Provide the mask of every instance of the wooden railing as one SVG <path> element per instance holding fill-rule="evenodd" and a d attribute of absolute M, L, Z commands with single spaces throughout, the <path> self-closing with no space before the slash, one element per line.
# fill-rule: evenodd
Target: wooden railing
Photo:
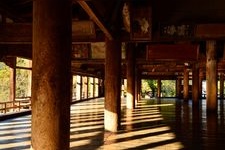
<path fill-rule="evenodd" d="M 31 109 L 31 101 L 30 97 L 25 97 L 23 98 L 16 98 L 15 101 L 12 101 L 0 102 L 0 114 L 4 114 L 10 112 L 18 112 L 25 109 Z"/>

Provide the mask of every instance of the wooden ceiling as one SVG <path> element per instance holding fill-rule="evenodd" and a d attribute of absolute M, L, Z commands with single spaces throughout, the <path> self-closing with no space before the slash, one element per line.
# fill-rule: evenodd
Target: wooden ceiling
<path fill-rule="evenodd" d="M 72 35 L 73 41 L 73 45 L 103 42 L 105 36 L 111 39 L 120 37 L 123 43 L 135 43 L 136 53 L 136 66 L 143 78 L 174 78 L 183 74 L 184 64 L 188 63 L 191 69 L 193 63 L 199 62 L 201 71 L 204 72 L 205 68 L 205 56 L 206 40 L 212 39 L 217 41 L 218 72 L 224 73 L 225 69 L 225 64 L 223 53 L 224 49 L 225 29 L 225 0 L 146 0 L 72 0 L 72 12 L 73 30 Z M 0 59 L 5 61 L 4 57 L 16 56 L 32 58 L 32 10 L 33 0 L 0 0 Z M 72 70 L 74 74 L 79 74 L 104 77 L 104 59 L 96 59 L 88 55 L 85 59 L 80 58 L 72 60 Z M 143 38 L 135 38 L 134 31 L 134 18 L 138 15 L 137 10 L 148 12 L 146 17 L 150 24 L 151 31 L 147 37 Z M 176 59 L 180 52 L 171 50 L 171 45 L 175 46 L 190 45 L 197 45 L 198 49 L 197 58 L 192 60 L 186 59 Z M 127 31 L 127 24 L 123 22 L 123 8 L 126 3 L 129 7 L 130 24 L 131 32 Z M 160 47 L 164 46 L 164 50 L 161 51 L 162 56 L 157 54 L 157 59 L 150 59 L 148 47 L 153 45 L 156 50 Z M 173 53 L 175 59 L 170 59 L 164 58 L 168 52 Z M 126 70 L 126 62 L 124 59 L 122 64 L 123 72 L 125 78 Z M 192 52 L 184 51 L 183 57 L 187 58 L 193 53 Z M 186 32 L 180 32 L 177 34 L 171 34 L 177 32 L 173 29 L 181 29 Z M 84 30 L 77 30 L 79 26 L 83 26 Z"/>

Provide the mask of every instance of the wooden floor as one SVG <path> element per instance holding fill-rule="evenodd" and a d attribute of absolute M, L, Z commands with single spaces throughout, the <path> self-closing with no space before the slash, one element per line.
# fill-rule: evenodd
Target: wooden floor
<path fill-rule="evenodd" d="M 218 115 L 206 115 L 206 101 L 202 100 L 199 108 L 193 109 L 191 101 L 187 102 L 176 99 L 163 99 L 159 100 L 153 99 L 148 99 L 142 100 L 134 111 L 125 110 L 124 101 L 123 99 L 122 112 L 122 118 L 121 131 L 114 133 L 105 132 L 103 127 L 104 109 L 104 99 L 96 99 L 75 104 L 71 106 L 71 129 L 70 146 L 71 150 L 132 150 L 142 150 L 146 149 L 159 150 L 176 150 L 180 149 L 195 150 L 214 150 L 225 149 L 225 115 L 224 111 L 225 109 L 223 100 L 218 100 Z M 30 149 L 31 119 L 31 115 L 21 117 L 0 122 L 0 150 L 17 150 Z"/>

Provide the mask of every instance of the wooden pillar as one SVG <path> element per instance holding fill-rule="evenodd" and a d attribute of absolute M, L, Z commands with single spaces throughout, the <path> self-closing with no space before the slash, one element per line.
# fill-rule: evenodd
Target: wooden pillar
<path fill-rule="evenodd" d="M 95 90 L 96 92 L 96 81 L 94 77 L 93 77 L 92 81 L 93 79 L 92 85 L 93 83 L 92 87 L 93 87 L 92 93 L 92 97 L 96 97 Z"/>
<path fill-rule="evenodd" d="M 224 74 L 222 72 L 220 75 L 220 98 L 223 99 L 224 97 Z"/>
<path fill-rule="evenodd" d="M 87 76 L 82 76 L 82 97 L 81 95 L 82 99 L 87 99 L 87 93 L 88 89 L 87 82 Z"/>
<path fill-rule="evenodd" d="M 1 24 L 6 23 L 7 23 L 6 18 L 6 17 L 3 12 L 2 14 L 1 12 L 0 17 L 0 22 Z"/>
<path fill-rule="evenodd" d="M 12 57 L 11 61 L 10 59 L 10 65 L 11 63 L 10 68 L 10 101 L 11 101 L 15 102 L 16 90 L 16 57 Z"/>
<path fill-rule="evenodd" d="M 182 80 L 179 76 L 176 81 L 176 96 L 177 98 L 181 98 L 181 89 L 182 91 L 181 86 L 181 80 Z"/>
<path fill-rule="evenodd" d="M 92 86 L 91 77 L 87 77 L 87 98 L 90 98 L 92 94 L 91 93 L 93 90 Z"/>
<path fill-rule="evenodd" d="M 202 83 L 203 85 L 203 80 L 205 77 L 203 71 L 199 71 L 199 97 L 202 98 L 203 98 L 203 94 L 202 96 L 203 92 L 203 88 Z"/>
<path fill-rule="evenodd" d="M 124 80 L 126 79 L 121 79 L 121 96 L 126 97 L 125 95 L 125 91 Z"/>
<path fill-rule="evenodd" d="M 183 84 L 183 98 L 185 101 L 189 99 L 189 71 L 187 66 L 185 66 L 184 69 Z"/>
<path fill-rule="evenodd" d="M 101 97 L 105 96 L 105 79 L 99 79 L 99 91 L 98 89 L 99 93 L 98 91 L 98 96 Z"/>
<path fill-rule="evenodd" d="M 91 85 L 92 88 L 91 93 L 91 97 L 93 98 L 95 94 L 95 78 L 93 77 L 91 77 L 91 82 L 92 80 Z"/>
<path fill-rule="evenodd" d="M 134 109 L 135 107 L 135 67 L 134 46 L 132 43 L 128 43 L 126 48 L 127 64 L 127 90 L 126 107 L 129 109 Z"/>
<path fill-rule="evenodd" d="M 76 82 L 77 80 L 76 87 L 76 100 L 80 100 L 81 98 L 81 92 L 82 90 L 81 89 L 82 85 L 81 87 L 82 83 L 80 82 L 82 82 L 81 77 L 80 75 L 76 75 Z"/>
<path fill-rule="evenodd" d="M 207 41 L 206 44 L 206 58 L 207 56 L 206 65 L 206 92 L 207 110 L 209 112 L 216 112 L 217 110 L 217 67 L 216 50 L 216 41 Z"/>
<path fill-rule="evenodd" d="M 0 23 L 3 23 L 3 16 L 4 15 L 0 14 Z"/>
<path fill-rule="evenodd" d="M 27 90 L 27 96 L 30 97 L 31 97 L 32 92 L 31 94 L 32 82 L 32 61 L 29 61 L 29 64 L 30 70 L 28 70 L 28 84 L 27 88 L 28 92 Z"/>
<path fill-rule="evenodd" d="M 160 98 L 161 96 L 161 79 L 158 79 L 157 82 L 157 97 Z"/>
<path fill-rule="evenodd" d="M 141 95 L 140 96 L 141 88 L 141 80 L 140 75 L 137 69 L 136 68 L 135 81 L 135 99 L 136 103 L 140 101 Z"/>
<path fill-rule="evenodd" d="M 55 1 L 51 0 L 37 0 L 33 2 L 33 53 L 32 60 L 33 58 L 32 77 L 32 116 L 31 139 L 31 149 L 38 150 L 48 149 L 55 150 L 69 150 L 70 134 L 70 117 L 71 85 L 70 81 L 71 73 L 71 42 L 72 44 L 71 35 L 71 0 L 59 0 Z"/>
<path fill-rule="evenodd" d="M 99 90 L 98 92 L 99 88 L 99 80 L 100 82 L 99 78 L 95 78 L 95 87 L 94 94 L 95 92 L 94 97 L 99 97 Z"/>
<path fill-rule="evenodd" d="M 110 40 L 106 38 L 106 49 L 105 70 L 105 100 L 104 121 L 104 126 L 105 130 L 113 132 L 119 131 L 118 130 L 120 126 L 120 122 L 121 100 L 121 95 L 120 97 L 121 89 L 121 42 L 118 40 Z"/>
<path fill-rule="evenodd" d="M 86 98 L 89 98 L 90 93 L 88 92 L 90 92 L 90 88 L 89 84 L 90 80 L 90 77 L 86 76 L 88 77 L 85 79 L 87 79 L 86 84 L 87 88 L 86 86 L 87 90 L 86 88 Z"/>
<path fill-rule="evenodd" d="M 97 96 L 98 84 L 98 78 L 95 78 L 94 76 L 93 81 L 93 85 L 94 83 L 93 88 L 93 97 L 97 97 L 98 95 Z"/>
<path fill-rule="evenodd" d="M 80 100 L 84 99 L 83 98 L 83 87 L 84 89 L 83 84 L 83 76 L 80 76 Z"/>
<path fill-rule="evenodd" d="M 193 64 L 192 71 L 192 95 L 193 105 L 197 105 L 199 102 L 199 66 L 196 62 L 196 64 Z"/>
<path fill-rule="evenodd" d="M 73 74 L 71 72 L 70 79 L 70 85 L 71 89 L 70 87 L 70 94 L 71 96 L 70 103 L 74 102 L 73 101 L 73 94 L 74 90 L 73 83 Z"/>

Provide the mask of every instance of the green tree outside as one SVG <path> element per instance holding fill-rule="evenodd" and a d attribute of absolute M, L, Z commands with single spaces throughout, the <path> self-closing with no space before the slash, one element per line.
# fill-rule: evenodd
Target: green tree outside
<path fill-rule="evenodd" d="M 176 85 L 176 81 L 174 80 L 162 80 L 161 83 L 162 81 L 161 89 L 162 97 L 175 97 L 176 95 L 176 87 L 175 89 Z"/>
<path fill-rule="evenodd" d="M 10 93 L 10 67 L 9 67 L 2 62 L 0 62 L 0 102 L 9 101 Z"/>
<path fill-rule="evenodd" d="M 31 63 L 30 60 L 22 58 L 17 58 L 17 61 L 16 66 L 19 67 L 25 67 L 21 69 L 19 68 L 16 69 L 16 97 L 24 97 L 31 96 L 31 70 L 27 69 L 24 68 L 29 68 L 31 67 Z"/>
<path fill-rule="evenodd" d="M 16 97 L 24 97 L 31 96 L 31 77 L 30 60 L 21 58 L 17 58 L 17 62 L 16 67 L 17 65 L 16 74 Z M 6 63 L 0 62 L 0 102 L 9 101 L 10 101 L 10 67 L 5 64 Z"/>
<path fill-rule="evenodd" d="M 176 91 L 176 81 L 174 80 L 161 80 L 161 91 L 162 97 L 175 97 Z M 157 88 L 157 80 L 144 79 L 143 81 L 142 79 L 142 92 L 141 90 L 142 96 L 146 95 L 150 96 L 149 94 L 151 93 L 152 96 L 156 96 Z"/>
<path fill-rule="evenodd" d="M 142 87 L 141 94 L 143 98 L 146 94 L 147 95 L 149 96 L 150 93 L 154 96 L 157 89 L 157 84 L 156 80 L 143 79 L 142 82 Z"/>

